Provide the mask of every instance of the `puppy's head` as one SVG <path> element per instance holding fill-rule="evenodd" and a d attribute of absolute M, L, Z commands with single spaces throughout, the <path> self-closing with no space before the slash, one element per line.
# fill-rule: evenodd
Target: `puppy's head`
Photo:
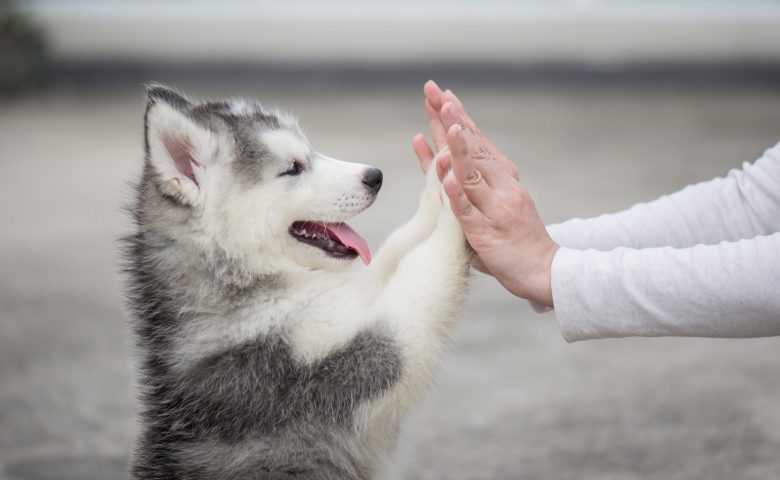
<path fill-rule="evenodd" d="M 280 112 L 264 108 L 256 102 L 244 100 L 196 103 L 169 87 L 155 85 L 148 88 L 145 121 L 146 172 L 144 181 L 166 200 L 155 204 L 155 209 L 170 209 L 170 215 L 158 211 L 156 224 L 175 240 L 193 242 L 210 251 L 215 248 L 248 267 L 266 271 L 290 266 L 289 262 L 308 269 L 339 270 L 359 257 L 367 264 L 370 260 L 370 252 L 364 239 L 343 222 L 372 205 L 382 184 L 382 172 L 369 166 L 345 162 L 324 156 L 313 149 L 293 118 Z"/>

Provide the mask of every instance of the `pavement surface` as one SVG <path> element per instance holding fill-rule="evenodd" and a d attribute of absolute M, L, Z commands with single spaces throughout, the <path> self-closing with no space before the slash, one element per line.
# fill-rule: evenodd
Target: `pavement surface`
<path fill-rule="evenodd" d="M 565 344 L 552 314 L 539 315 L 488 278 L 475 275 L 469 301 L 460 318 L 456 343 L 426 401 L 406 422 L 398 460 L 409 479 L 748 480 L 780 479 L 780 338 L 734 340 L 675 338 L 607 340 Z M 4 101 L 0 106 L 0 212 L 4 227 L 0 239 L 0 480 L 122 479 L 136 429 L 130 349 L 118 270 L 117 238 L 129 229 L 122 207 L 141 164 L 142 89 L 126 88 L 55 88 L 45 94 Z M 619 86 L 560 87 L 453 84 L 483 127 L 516 163 L 546 222 L 613 211 L 727 172 L 780 140 L 780 93 L 777 89 Z M 385 171 L 385 185 L 374 207 L 352 222 L 373 246 L 412 213 L 422 180 L 408 143 L 413 134 L 426 128 L 418 85 L 342 87 L 335 83 L 304 87 L 280 85 L 211 85 L 189 84 L 191 93 L 201 96 L 252 96 L 298 113 L 314 147 L 330 156 L 373 164 Z"/>

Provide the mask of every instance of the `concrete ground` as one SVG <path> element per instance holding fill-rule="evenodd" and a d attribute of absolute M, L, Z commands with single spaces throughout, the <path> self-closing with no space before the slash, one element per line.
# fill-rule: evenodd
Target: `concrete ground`
<path fill-rule="evenodd" d="M 552 314 L 538 315 L 487 278 L 475 275 L 469 302 L 460 318 L 456 345 L 442 369 L 437 386 L 407 423 L 399 459 L 412 479 L 576 479 L 581 480 L 780 479 L 780 338 L 734 340 L 669 338 L 608 340 L 565 344 Z M 142 90 L 126 88 L 91 91 L 57 88 L 44 95 L 4 102 L 0 107 L 0 212 L 4 227 L 0 239 L 0 480 L 121 479 L 136 429 L 129 345 L 118 270 L 117 238 L 129 229 L 121 207 L 141 163 Z M 726 172 L 780 140 L 780 93 L 776 89 L 612 86 L 557 87 L 461 85 L 458 90 L 484 128 L 516 163 L 546 222 L 613 211 Z M 422 180 L 408 145 L 410 137 L 425 128 L 418 85 L 371 87 L 224 86 L 199 84 L 191 92 L 203 96 L 246 95 L 286 107 L 299 114 L 315 147 L 331 156 L 373 164 L 385 170 L 385 185 L 375 206 L 352 223 L 374 245 L 412 213 Z"/>

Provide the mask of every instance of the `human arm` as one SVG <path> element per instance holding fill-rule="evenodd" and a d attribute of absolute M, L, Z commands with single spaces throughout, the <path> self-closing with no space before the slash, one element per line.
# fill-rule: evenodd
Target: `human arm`
<path fill-rule="evenodd" d="M 608 252 L 560 248 L 552 263 L 551 282 L 556 314 L 563 337 L 569 342 L 588 339 L 633 336 L 751 337 L 780 335 L 780 233 L 745 240 L 677 249 L 668 247 L 641 249 L 618 248 Z"/>
<path fill-rule="evenodd" d="M 526 192 L 500 162 L 494 148 L 475 133 L 467 117 L 458 118 L 460 105 L 448 100 L 441 107 L 442 126 L 449 124 L 445 138 L 452 152 L 452 165 L 457 182 L 444 182 L 455 213 L 473 246 L 489 271 L 512 293 L 550 307 L 553 299 L 565 338 L 570 341 L 613 336 L 646 335 L 755 336 L 780 334 L 779 278 L 780 240 L 778 234 L 761 236 L 745 241 L 680 248 L 617 249 L 610 252 L 584 251 L 557 247 L 555 227 L 550 228 L 553 238 L 545 237 L 539 230 L 540 221 Z M 757 181 L 747 183 L 744 175 L 732 171 L 728 178 L 707 183 L 726 185 L 732 190 L 725 205 L 738 200 L 739 211 L 750 217 L 748 224 L 737 223 L 737 235 L 755 236 L 772 229 L 778 219 L 771 206 L 778 184 L 772 174 L 760 169 L 777 165 L 771 154 L 755 164 L 758 170 L 749 165 L 743 170 L 752 174 Z M 734 232 L 733 223 L 724 221 L 720 232 Z M 673 243 L 693 245 L 703 240 L 695 238 Z M 415 149 L 424 166 L 425 155 L 420 155 L 420 145 L 416 137 Z M 545 278 L 550 290 L 544 291 Z"/>
<path fill-rule="evenodd" d="M 527 193 L 515 180 L 501 174 L 501 170 L 472 136 L 455 124 L 447 133 L 455 182 L 449 176 L 444 184 L 455 213 L 474 248 L 480 255 L 489 271 L 512 293 L 542 305 L 554 306 L 563 336 L 567 341 L 626 336 L 662 336 L 747 337 L 780 335 L 780 234 L 757 236 L 751 239 L 675 249 L 670 247 L 637 249 L 619 248 L 607 252 L 561 248 L 540 232 L 540 220 Z M 544 287 L 549 282 L 549 293 Z"/>

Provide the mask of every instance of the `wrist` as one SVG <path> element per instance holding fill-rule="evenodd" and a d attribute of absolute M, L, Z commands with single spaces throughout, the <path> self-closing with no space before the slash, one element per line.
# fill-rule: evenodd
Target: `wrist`
<path fill-rule="evenodd" d="M 543 270 L 542 291 L 542 299 L 540 303 L 542 303 L 550 308 L 554 308 L 554 301 L 552 293 L 552 266 L 555 256 L 560 248 L 558 244 L 551 240 L 550 241 L 550 246 L 548 250 Z"/>
<path fill-rule="evenodd" d="M 531 274 L 527 276 L 521 288 L 516 290 L 512 290 L 516 295 L 548 308 L 554 308 L 554 303 L 552 293 L 552 263 L 557 252 L 561 247 L 550 239 L 550 244 L 545 247 L 537 256 L 538 262 Z"/>

